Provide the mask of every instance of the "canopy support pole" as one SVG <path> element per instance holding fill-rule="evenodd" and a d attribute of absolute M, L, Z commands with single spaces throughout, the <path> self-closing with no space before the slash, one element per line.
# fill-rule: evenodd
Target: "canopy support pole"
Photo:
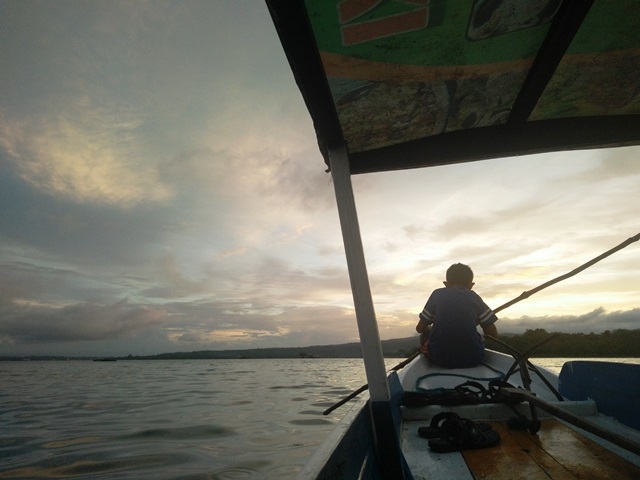
<path fill-rule="evenodd" d="M 330 151 L 331 170 L 347 263 L 357 322 L 363 353 L 366 374 L 372 401 L 390 401 L 390 396 L 386 371 L 368 276 L 360 232 L 346 149 Z"/>
<path fill-rule="evenodd" d="M 352 292 L 366 375 L 370 391 L 371 413 L 378 457 L 385 479 L 405 479 L 398 435 L 392 413 L 390 392 L 369 282 L 352 186 L 348 155 L 345 147 L 329 150 L 330 163 L 336 199 Z"/>

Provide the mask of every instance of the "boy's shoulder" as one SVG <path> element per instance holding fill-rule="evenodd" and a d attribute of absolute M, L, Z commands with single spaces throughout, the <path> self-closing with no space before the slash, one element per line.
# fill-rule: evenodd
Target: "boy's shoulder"
<path fill-rule="evenodd" d="M 478 299 L 482 300 L 479 295 L 475 292 L 467 287 L 459 286 L 454 286 L 452 287 L 444 287 L 436 289 L 432 293 L 432 298 L 437 299 L 460 299 L 461 296 L 469 298 Z"/>

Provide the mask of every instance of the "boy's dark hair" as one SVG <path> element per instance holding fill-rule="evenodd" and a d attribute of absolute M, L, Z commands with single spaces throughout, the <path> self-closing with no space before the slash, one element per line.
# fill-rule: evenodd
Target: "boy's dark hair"
<path fill-rule="evenodd" d="M 461 263 L 457 263 L 450 266 L 446 273 L 446 281 L 452 284 L 464 286 L 467 286 L 473 282 L 473 273 L 470 267 Z"/>

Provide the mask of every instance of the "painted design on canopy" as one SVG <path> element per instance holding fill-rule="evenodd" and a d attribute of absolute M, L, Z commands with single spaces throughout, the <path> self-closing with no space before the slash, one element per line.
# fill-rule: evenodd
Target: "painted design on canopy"
<path fill-rule="evenodd" d="M 372 0 L 348 0 L 333 2 L 306 1 L 306 8 L 341 128 L 350 153 L 361 152 L 431 136 L 474 128 L 508 124 L 527 79 L 561 6 L 561 0 L 477 0 L 473 1 L 419 0 L 392 1 Z M 523 119 L 533 121 L 588 116 L 640 114 L 640 92 L 637 87 L 640 70 L 640 3 L 630 0 L 611 2 L 595 0 L 548 82 Z"/>

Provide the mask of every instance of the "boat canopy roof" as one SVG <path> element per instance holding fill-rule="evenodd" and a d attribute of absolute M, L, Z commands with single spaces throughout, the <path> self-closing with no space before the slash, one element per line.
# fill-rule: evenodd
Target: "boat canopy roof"
<path fill-rule="evenodd" d="M 329 165 L 328 151 L 346 147 L 351 174 L 430 166 L 554 151 L 635 145 L 640 143 L 640 3 L 636 0 L 533 0 L 522 2 L 505 0 L 266 0 L 295 78 L 314 123 L 321 152 Z"/>

